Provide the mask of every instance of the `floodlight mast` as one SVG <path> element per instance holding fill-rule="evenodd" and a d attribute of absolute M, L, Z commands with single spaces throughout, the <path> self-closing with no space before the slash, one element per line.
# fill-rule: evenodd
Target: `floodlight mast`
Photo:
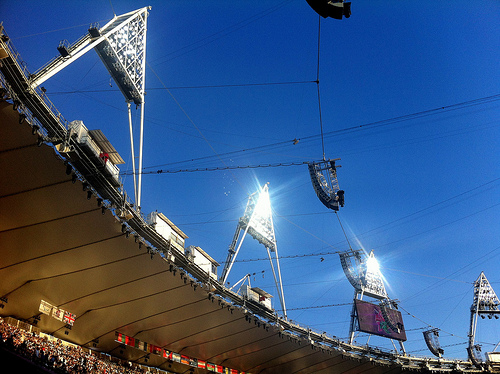
<path fill-rule="evenodd" d="M 228 253 L 220 280 L 221 284 L 225 284 L 237 256 L 240 250 L 247 233 L 259 242 L 264 245 L 267 251 L 283 313 L 285 320 L 287 316 L 281 273 L 272 217 L 268 188 L 269 183 L 266 183 L 260 191 L 256 192 L 249 196 L 244 215 L 240 218 L 232 241 L 229 247 Z M 275 252 L 276 266 L 276 270 L 272 259 L 271 252 Z M 244 232 L 240 239 L 241 231 Z"/>
<path fill-rule="evenodd" d="M 386 291 L 383 281 L 382 275 L 379 270 L 373 250 L 368 254 L 363 250 L 351 250 L 339 254 L 342 267 L 347 278 L 355 290 L 353 300 L 354 300 L 351 315 L 350 326 L 349 343 L 352 344 L 354 340 L 354 336 L 357 329 L 357 316 L 355 300 L 362 300 L 364 295 L 381 301 L 381 310 L 384 315 L 387 308 L 396 303 L 390 299 Z M 390 321 L 386 320 L 393 330 L 395 331 L 399 328 Z M 406 352 L 402 341 L 399 342 L 402 352 Z"/>
<path fill-rule="evenodd" d="M 470 310 L 471 311 L 469 337 L 469 345 L 467 349 L 469 357 L 474 364 L 478 366 L 481 362 L 475 353 L 476 350 L 480 350 L 480 346 L 474 344 L 475 342 L 475 336 L 479 317 L 485 318 L 486 315 L 490 319 L 494 317 L 498 319 L 500 315 L 500 301 L 488 280 L 483 272 L 482 272 L 474 283 L 474 298 Z"/>
<path fill-rule="evenodd" d="M 30 89 L 35 88 L 91 50 L 95 50 L 122 93 L 127 103 L 133 167 L 135 201 L 137 209 L 140 209 L 141 201 L 144 121 L 145 88 L 146 36 L 148 11 L 152 8 L 148 6 L 119 16 L 114 16 L 104 27 L 100 28 L 95 24 L 90 27 L 87 34 L 82 37 L 72 45 L 66 42 L 61 42 L 58 48 L 60 55 L 52 60 L 32 75 L 30 81 Z M 135 156 L 132 125 L 131 106 L 132 102 L 141 107 L 140 118 L 139 153 L 139 165 L 137 170 L 135 166 Z"/>

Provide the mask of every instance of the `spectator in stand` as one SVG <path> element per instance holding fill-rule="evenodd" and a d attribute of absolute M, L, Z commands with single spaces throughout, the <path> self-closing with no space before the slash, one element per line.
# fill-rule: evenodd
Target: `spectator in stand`
<path fill-rule="evenodd" d="M 46 367 L 57 373 L 67 373 L 84 374 L 88 373 L 109 374 L 115 373 L 134 374 L 139 374 L 146 373 L 146 370 L 140 367 L 134 367 L 127 363 L 120 363 L 102 359 L 96 355 L 86 351 L 81 347 L 64 344 L 59 340 L 52 341 L 8 324 L 0 316 L 0 346 L 17 354 L 27 358 L 38 365 Z"/>

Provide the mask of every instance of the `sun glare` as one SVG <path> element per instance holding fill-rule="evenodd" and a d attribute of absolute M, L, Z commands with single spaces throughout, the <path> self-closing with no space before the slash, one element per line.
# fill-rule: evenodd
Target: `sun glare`
<path fill-rule="evenodd" d="M 258 201 L 255 207 L 254 211 L 254 215 L 258 217 L 268 217 L 270 214 L 271 209 L 269 193 L 268 193 L 267 189 L 263 189 L 265 190 L 262 190 L 259 196 Z"/>
<path fill-rule="evenodd" d="M 378 262 L 374 256 L 373 257 L 373 253 L 371 253 L 367 259 L 366 263 L 367 271 L 373 274 L 380 274 L 380 267 Z"/>

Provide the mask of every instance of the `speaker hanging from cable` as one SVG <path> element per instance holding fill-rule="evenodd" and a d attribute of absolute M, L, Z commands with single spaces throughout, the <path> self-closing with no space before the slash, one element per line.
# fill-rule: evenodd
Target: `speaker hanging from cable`
<path fill-rule="evenodd" d="M 307 0 L 307 2 L 312 9 L 322 17 L 325 18 L 329 17 L 340 20 L 344 17 L 349 18 L 351 14 L 351 2 L 346 2 L 343 0 L 331 1 L 333 0 Z"/>
<path fill-rule="evenodd" d="M 313 187 L 319 199 L 326 207 L 338 212 L 339 208 L 344 206 L 344 191 L 340 189 L 337 178 L 337 174 L 335 161 L 338 161 L 339 159 L 333 160 L 325 160 L 317 162 L 312 162 L 308 164 L 308 167 Z"/>
<path fill-rule="evenodd" d="M 319 19 L 318 32 L 317 77 L 316 81 L 317 85 L 317 89 L 319 116 L 322 146 L 323 160 L 318 162 L 312 162 L 308 163 L 308 167 L 311 180 L 314 189 L 320 201 L 328 208 L 337 211 L 344 206 L 344 191 L 340 189 L 337 177 L 337 168 L 341 165 L 336 165 L 336 161 L 340 160 L 339 158 L 335 159 L 326 159 L 325 154 L 325 149 L 323 129 L 321 103 L 319 82 L 320 62 L 320 47 L 321 25 L 321 19 Z"/>
<path fill-rule="evenodd" d="M 439 341 L 439 329 L 435 328 L 434 329 L 428 330 L 423 332 L 424 339 L 428 348 L 435 356 L 440 357 L 443 355 L 444 351 L 441 347 Z"/>

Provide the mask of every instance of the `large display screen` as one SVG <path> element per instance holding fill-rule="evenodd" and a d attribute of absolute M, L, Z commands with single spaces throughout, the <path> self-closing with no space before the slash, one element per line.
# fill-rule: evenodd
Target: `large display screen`
<path fill-rule="evenodd" d="M 355 303 L 357 316 L 358 320 L 359 330 L 365 332 L 401 341 L 405 341 L 407 340 L 401 313 L 396 310 L 387 308 L 386 313 L 392 324 L 400 327 L 400 332 L 393 331 L 385 319 L 380 306 L 379 305 L 355 299 Z"/>

